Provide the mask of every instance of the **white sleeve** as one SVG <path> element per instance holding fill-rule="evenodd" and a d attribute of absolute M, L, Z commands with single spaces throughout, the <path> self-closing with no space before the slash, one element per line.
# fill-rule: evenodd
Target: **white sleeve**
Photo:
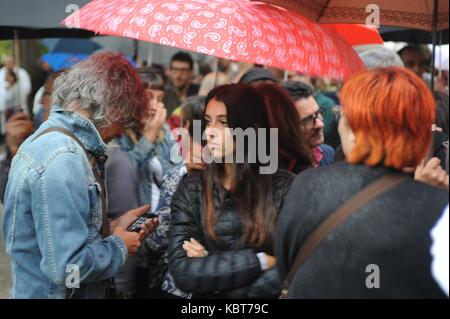
<path fill-rule="evenodd" d="M 1 68 L 0 69 L 0 112 L 4 112 L 5 110 L 5 99 L 6 89 L 5 91 L 6 82 L 5 78 L 6 76 L 5 67 Z"/>
<path fill-rule="evenodd" d="M 444 213 L 435 226 L 431 231 L 431 235 L 433 242 L 431 249 L 431 254 L 433 258 L 432 265 L 432 273 L 435 279 L 440 286 L 448 296 L 449 294 L 449 206 L 447 206 Z"/>
<path fill-rule="evenodd" d="M 29 75 L 27 71 L 21 68 L 19 70 L 19 82 L 20 86 L 21 94 L 28 95 L 30 94 L 31 90 L 31 80 Z"/>
<path fill-rule="evenodd" d="M 42 86 L 36 93 L 34 99 L 32 112 L 35 116 L 42 108 L 41 100 L 44 92 L 44 86 Z"/>

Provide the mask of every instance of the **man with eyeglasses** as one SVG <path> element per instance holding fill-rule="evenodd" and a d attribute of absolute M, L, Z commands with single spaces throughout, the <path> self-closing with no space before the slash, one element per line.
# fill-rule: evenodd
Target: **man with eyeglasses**
<path fill-rule="evenodd" d="M 300 117 L 301 129 L 302 134 L 305 138 L 307 143 L 311 147 L 314 167 L 318 167 L 330 165 L 334 162 L 335 152 L 331 146 L 324 144 L 324 127 L 323 114 L 314 96 L 314 92 L 312 88 L 306 84 L 298 81 L 287 81 L 283 86 L 288 92 L 290 96 L 293 100 Z"/>
<path fill-rule="evenodd" d="M 182 104 L 187 97 L 197 95 L 199 90 L 199 85 L 192 83 L 193 77 L 194 62 L 190 54 L 183 52 L 178 52 L 171 58 L 169 75 L 171 82 L 170 84 L 166 86 L 166 90 L 164 102 L 169 115 L 178 107 Z"/>

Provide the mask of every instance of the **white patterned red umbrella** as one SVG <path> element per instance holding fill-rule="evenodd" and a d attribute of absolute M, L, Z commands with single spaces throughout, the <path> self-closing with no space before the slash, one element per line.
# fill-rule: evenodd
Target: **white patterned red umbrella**
<path fill-rule="evenodd" d="M 295 13 L 271 5 L 243 0 L 169 0 L 165 1 L 149 0 L 94 0 L 76 12 L 79 23 L 78 27 L 102 34 L 127 37 L 175 47 L 237 61 L 243 61 L 296 71 L 309 75 L 344 79 L 364 69 L 364 65 L 353 48 L 332 31 L 326 30 L 319 25 Z M 64 22 L 73 21 L 69 16 Z"/>

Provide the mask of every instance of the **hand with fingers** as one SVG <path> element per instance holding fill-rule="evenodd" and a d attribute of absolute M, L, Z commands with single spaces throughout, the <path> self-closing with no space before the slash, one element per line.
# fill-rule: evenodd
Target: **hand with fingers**
<path fill-rule="evenodd" d="M 147 220 L 143 225 L 141 231 L 137 232 L 131 232 L 127 231 L 128 226 L 133 223 L 136 219 L 145 213 L 150 207 L 150 205 L 145 205 L 138 208 L 129 211 L 110 223 L 111 232 L 119 237 L 124 241 L 130 255 L 136 254 L 142 243 L 145 239 L 149 235 L 157 228 L 158 224 L 158 219 Z"/>
<path fill-rule="evenodd" d="M 149 109 L 149 116 L 145 123 L 143 131 L 143 135 L 153 144 L 157 140 L 161 130 L 163 127 L 166 120 L 167 115 L 167 111 L 162 102 L 156 102 L 150 101 L 151 105 Z"/>
<path fill-rule="evenodd" d="M 267 269 L 269 269 L 273 268 L 276 264 L 276 257 L 272 256 L 273 255 L 268 255 L 266 252 L 264 255 L 267 267 Z"/>
<path fill-rule="evenodd" d="M 449 191 L 449 177 L 445 171 L 441 166 L 441 161 L 437 158 L 432 158 L 427 162 L 424 160 L 418 165 L 415 171 L 414 176 L 415 180 L 420 181 L 429 185 Z"/>
<path fill-rule="evenodd" d="M 191 237 L 190 241 L 184 241 L 183 248 L 186 252 L 188 257 L 195 258 L 199 258 L 208 256 L 208 252 L 198 241 Z"/>
<path fill-rule="evenodd" d="M 13 115 L 8 121 L 5 126 L 6 140 L 6 145 L 8 148 L 10 156 L 13 157 L 17 152 L 20 146 L 26 138 L 32 134 L 34 130 L 34 126 L 32 121 L 26 113 L 21 112 Z"/>
<path fill-rule="evenodd" d="M 202 148 L 201 144 L 192 141 L 192 145 L 186 157 L 185 164 L 188 170 L 188 172 L 201 171 L 206 169 L 206 164 L 203 162 L 202 153 L 203 148 Z"/>

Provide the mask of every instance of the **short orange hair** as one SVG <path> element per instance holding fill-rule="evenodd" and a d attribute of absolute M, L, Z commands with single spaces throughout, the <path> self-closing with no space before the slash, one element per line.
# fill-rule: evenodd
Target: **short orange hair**
<path fill-rule="evenodd" d="M 434 97 L 423 80 L 418 77 L 412 72 L 404 68 L 391 67 L 366 71 L 355 76 L 345 83 L 340 95 L 343 112 L 356 138 L 356 145 L 347 159 L 350 163 L 357 164 L 364 163 L 370 166 L 381 165 L 398 169 L 417 166 L 425 156 L 431 141 L 431 127 L 435 120 L 436 107 Z"/>

